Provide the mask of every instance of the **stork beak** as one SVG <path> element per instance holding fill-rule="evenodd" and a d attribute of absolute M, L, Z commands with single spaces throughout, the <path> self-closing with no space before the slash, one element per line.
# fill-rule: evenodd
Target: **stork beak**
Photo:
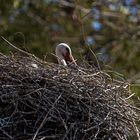
<path fill-rule="evenodd" d="M 66 62 L 68 65 L 68 66 L 76 68 L 74 67 L 78 67 L 77 66 L 76 62 L 71 54 L 67 54 L 65 57 Z"/>

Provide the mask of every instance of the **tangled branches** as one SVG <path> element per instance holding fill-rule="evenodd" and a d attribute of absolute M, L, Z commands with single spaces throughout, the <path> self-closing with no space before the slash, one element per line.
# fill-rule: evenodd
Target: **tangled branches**
<path fill-rule="evenodd" d="M 131 93 L 128 89 L 128 84 L 124 82 L 115 81 L 110 78 L 110 76 L 103 72 L 92 69 L 84 69 L 80 68 L 76 70 L 66 68 L 53 64 L 43 64 L 36 60 L 30 57 L 23 57 L 7 56 L 0 54 L 0 130 L 0 139 L 12 139 L 16 140 L 23 139 L 41 140 L 45 139 L 66 140 L 127 140 L 129 136 L 137 135 L 139 139 L 139 130 L 135 123 L 138 121 L 138 113 L 139 109 L 135 107 L 130 99 Z"/>

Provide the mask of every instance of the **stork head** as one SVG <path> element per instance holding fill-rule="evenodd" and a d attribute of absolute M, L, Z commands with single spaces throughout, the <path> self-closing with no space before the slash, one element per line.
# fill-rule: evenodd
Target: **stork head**
<path fill-rule="evenodd" d="M 64 43 L 61 43 L 57 45 L 56 48 L 55 52 L 57 57 L 58 63 L 64 65 L 65 66 L 69 66 L 76 67 L 77 65 L 72 55 L 71 49 L 68 45 Z"/>

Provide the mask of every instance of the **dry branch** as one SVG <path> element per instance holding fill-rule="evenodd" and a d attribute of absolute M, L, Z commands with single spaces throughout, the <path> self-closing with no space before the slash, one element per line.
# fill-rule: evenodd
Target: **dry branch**
<path fill-rule="evenodd" d="M 139 119 L 138 113 L 140 112 L 134 105 L 131 99 L 134 95 L 128 89 L 129 85 L 126 81 L 120 82 L 111 79 L 109 75 L 101 71 L 90 69 L 81 68 L 81 70 L 67 68 L 53 64 L 46 65 L 37 61 L 34 57 L 28 56 L 24 57 L 18 56 L 7 56 L 0 53 L 0 126 L 0 139 L 12 139 L 16 140 L 23 139 L 31 139 L 35 140 L 42 139 L 69 140 L 127 140 L 129 136 L 137 135 L 139 138 L 139 130 L 136 123 Z M 35 63 L 39 67 L 33 67 Z"/>

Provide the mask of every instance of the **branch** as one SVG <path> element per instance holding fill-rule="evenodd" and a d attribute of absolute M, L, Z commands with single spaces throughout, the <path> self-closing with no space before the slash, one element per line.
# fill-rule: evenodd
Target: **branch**
<path fill-rule="evenodd" d="M 29 56 L 34 56 L 32 54 L 25 51 L 17 47 L 11 43 L 5 38 L 2 36 L 0 37 L 13 48 L 18 51 Z"/>
<path fill-rule="evenodd" d="M 47 62 L 43 61 L 37 57 L 35 55 L 25 51 L 17 47 L 11 43 L 5 38 L 2 36 L 1 37 L 6 43 L 10 45 L 10 47 L 11 47 L 20 52 L 30 57 L 32 57 L 38 62 L 42 64 L 45 64 L 43 63 L 48 64 Z"/>

